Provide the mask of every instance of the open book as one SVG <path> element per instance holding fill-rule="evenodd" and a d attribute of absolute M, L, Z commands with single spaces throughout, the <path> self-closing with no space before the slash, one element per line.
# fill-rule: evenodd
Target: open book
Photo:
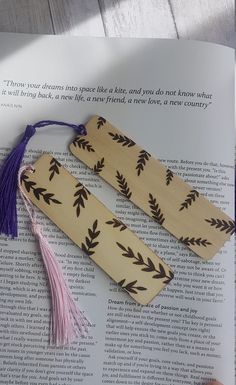
<path fill-rule="evenodd" d="M 19 237 L 15 239 L 0 238 L 0 318 L 0 384 L 32 385 L 53 385 L 82 384 L 86 385 L 117 384 L 141 385 L 202 384 L 215 377 L 226 385 L 234 385 L 234 243 L 232 238 L 211 261 L 205 262 L 197 256 L 70 154 L 68 147 L 74 133 L 68 128 L 55 127 L 40 129 L 29 145 L 24 161 L 33 163 L 42 153 L 51 153 L 83 183 L 173 269 L 176 278 L 147 306 L 138 305 L 39 211 L 38 220 L 48 240 L 54 249 L 75 299 L 92 322 L 88 335 L 67 347 L 59 348 L 49 346 L 50 302 L 46 278 L 37 244 L 29 228 L 29 219 L 20 199 L 18 203 L 19 225 Z M 93 114 L 104 116 L 115 125 L 230 216 L 234 218 L 234 53 L 232 49 L 207 43 L 169 40 L 83 38 L 5 34 L 0 34 L 0 109 L 1 113 L 0 154 L 2 160 L 28 124 L 47 119 L 67 121 L 73 123 L 85 123 Z"/>

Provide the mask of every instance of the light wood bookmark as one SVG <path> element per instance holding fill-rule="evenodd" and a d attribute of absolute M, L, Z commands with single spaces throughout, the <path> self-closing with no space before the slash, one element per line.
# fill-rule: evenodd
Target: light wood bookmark
<path fill-rule="evenodd" d="M 109 210 L 95 197 L 54 158 L 49 155 L 42 155 L 34 165 L 34 172 L 27 172 L 22 175 L 21 184 L 25 193 L 32 202 L 41 210 L 99 266 L 138 302 L 144 305 L 148 304 L 173 278 L 173 273 L 171 269 Z"/>
<path fill-rule="evenodd" d="M 198 255 L 206 260 L 210 259 L 215 255 L 234 232 L 234 221 L 218 208 L 212 204 L 198 192 L 162 164 L 123 133 L 113 126 L 103 117 L 95 116 L 86 124 L 87 136 L 83 137 L 77 136 L 70 145 L 71 152 L 93 170 L 150 216 Z"/>

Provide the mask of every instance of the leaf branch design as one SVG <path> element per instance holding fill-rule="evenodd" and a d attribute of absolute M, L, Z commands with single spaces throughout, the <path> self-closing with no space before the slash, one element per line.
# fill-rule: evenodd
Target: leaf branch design
<path fill-rule="evenodd" d="M 132 263 L 136 265 L 145 266 L 141 270 L 145 272 L 151 272 L 155 274 L 151 278 L 157 279 L 161 279 L 166 278 L 166 280 L 162 282 L 164 283 L 168 283 L 173 279 L 174 275 L 170 270 L 167 275 L 166 271 L 161 263 L 159 263 L 159 269 L 156 268 L 153 262 L 148 256 L 147 261 L 148 262 L 145 262 L 143 257 L 138 251 L 137 256 L 136 256 L 133 251 L 128 245 L 127 249 L 125 246 L 118 242 L 116 242 L 117 246 L 123 251 L 122 256 L 126 257 L 127 258 L 134 259 L 136 260 Z"/>
<path fill-rule="evenodd" d="M 182 211 L 184 209 L 188 209 L 196 199 L 197 197 L 198 199 L 199 195 L 198 191 L 194 190 L 191 190 L 189 194 L 188 193 L 187 197 L 183 203 L 181 203 L 181 207 L 180 207 L 179 211 Z"/>
<path fill-rule="evenodd" d="M 104 157 L 94 165 L 93 169 L 95 173 L 99 174 L 101 172 L 105 165 L 104 162 Z"/>
<path fill-rule="evenodd" d="M 181 237 L 179 240 L 184 244 L 188 246 L 192 245 L 193 246 L 197 245 L 198 246 L 202 246 L 207 247 L 209 245 L 213 245 L 207 239 L 197 238 L 191 237 L 193 238 L 187 237 Z"/>
<path fill-rule="evenodd" d="M 106 224 L 112 225 L 114 229 L 115 228 L 119 228 L 120 231 L 124 231 L 127 227 L 123 222 L 115 218 L 113 218 L 113 219 L 106 222 Z"/>
<path fill-rule="evenodd" d="M 229 232 L 232 236 L 233 235 L 235 231 L 235 222 L 231 220 L 225 221 L 227 220 L 221 219 L 216 219 L 213 218 L 209 219 L 205 219 L 206 222 L 210 223 L 210 225 L 215 227 L 215 228 L 220 230 L 221 231 L 225 231 L 227 235 Z"/>
<path fill-rule="evenodd" d="M 60 162 L 59 162 L 54 158 L 52 158 L 50 162 L 50 165 L 49 172 L 51 172 L 51 173 L 49 177 L 50 182 L 53 178 L 55 174 L 58 174 L 59 176 L 59 170 L 61 166 Z"/>
<path fill-rule="evenodd" d="M 109 132 L 109 134 L 112 138 L 112 139 L 118 143 L 122 144 L 123 148 L 124 146 L 131 147 L 135 145 L 135 142 L 126 136 L 125 135 L 121 135 L 116 133 L 115 134 L 111 132 Z"/>
<path fill-rule="evenodd" d="M 148 201 L 150 209 L 152 214 L 152 218 L 161 225 L 163 224 L 165 220 L 164 216 L 159 207 L 159 205 L 156 200 L 150 192 L 149 194 L 149 201 Z"/>
<path fill-rule="evenodd" d="M 89 152 L 95 152 L 95 151 L 92 146 L 89 142 L 89 141 L 83 138 L 77 137 L 73 140 L 73 144 L 75 147 L 79 147 L 81 149 L 87 150 Z"/>
<path fill-rule="evenodd" d="M 94 240 L 99 236 L 100 232 L 97 228 L 98 224 L 98 220 L 95 220 L 92 227 L 88 229 L 88 235 L 90 236 L 86 236 L 85 241 L 85 243 L 82 243 L 81 246 L 82 250 L 87 254 L 90 256 L 94 254 L 96 252 L 93 250 L 99 243 L 100 242 Z"/>
<path fill-rule="evenodd" d="M 29 180 L 29 176 L 28 176 L 25 174 L 24 173 L 21 177 L 21 183 L 23 183 L 27 192 L 29 193 L 32 189 L 32 191 L 36 199 L 39 200 L 42 198 L 46 204 L 47 203 L 49 205 L 52 203 L 58 204 L 62 204 L 63 203 L 53 197 L 56 195 L 53 193 L 49 193 L 46 188 L 39 187 L 35 187 L 37 186 L 36 182 Z"/>
<path fill-rule="evenodd" d="M 85 207 L 85 201 L 88 200 L 88 196 L 91 194 L 89 190 L 87 190 L 80 182 L 74 187 L 78 188 L 74 195 L 74 196 L 76 199 L 74 202 L 73 207 L 76 207 L 76 214 L 78 218 L 79 216 L 81 211 L 82 210 L 80 209 Z"/>
<path fill-rule="evenodd" d="M 97 120 L 97 129 L 99 129 L 106 123 L 106 119 L 102 117 L 99 117 Z"/>
<path fill-rule="evenodd" d="M 173 172 L 169 169 L 167 169 L 166 172 L 166 185 L 169 185 L 172 180 L 174 176 Z"/>
<path fill-rule="evenodd" d="M 132 193 L 129 188 L 126 180 L 124 176 L 118 171 L 117 170 L 116 177 L 117 181 L 120 188 L 120 192 L 124 195 L 129 199 L 131 198 Z"/>
<path fill-rule="evenodd" d="M 137 280 L 128 283 L 124 282 L 126 281 L 126 279 L 122 279 L 118 284 L 120 286 L 125 290 L 130 293 L 137 294 L 137 291 L 143 291 L 147 290 L 147 288 L 140 286 L 134 286 L 137 284 Z"/>
<path fill-rule="evenodd" d="M 136 169 L 137 170 L 137 174 L 139 177 L 142 171 L 143 171 L 147 161 L 148 161 L 151 156 L 147 151 L 143 150 L 142 149 L 139 153 Z"/>

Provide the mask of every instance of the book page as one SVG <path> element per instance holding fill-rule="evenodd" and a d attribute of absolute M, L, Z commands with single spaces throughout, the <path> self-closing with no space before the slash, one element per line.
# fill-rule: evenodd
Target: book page
<path fill-rule="evenodd" d="M 92 323 L 88 336 L 79 338 L 77 342 L 62 348 L 49 346 L 50 298 L 47 286 L 47 280 L 36 241 L 30 231 L 29 219 L 22 202 L 18 199 L 19 237 L 13 240 L 0 236 L 1 262 L 0 274 L 1 290 L 0 302 L 1 314 L 0 384 L 42 384 L 63 385 L 80 383 L 84 385 L 117 384 L 143 385 L 202 384 L 215 377 L 226 385 L 234 384 L 234 243 L 232 238 L 210 262 L 203 261 L 71 155 L 67 148 L 74 134 L 70 128 L 51 127 L 38 130 L 28 145 L 24 161 L 31 163 L 44 152 L 50 152 L 83 183 L 110 209 L 174 269 L 175 277 L 167 288 L 147 306 L 138 305 L 107 276 L 41 213 L 37 214 L 38 221 L 55 252 L 74 297 Z M 234 55 L 232 49 L 200 42 L 145 39 L 84 39 L 44 36 L 1 34 L 0 89 L 1 126 L 0 135 L 0 156 L 2 160 L 19 139 L 27 124 L 49 119 L 82 124 L 95 113 L 103 116 L 203 194 L 233 218 L 234 214 L 234 178 L 233 77 Z"/>

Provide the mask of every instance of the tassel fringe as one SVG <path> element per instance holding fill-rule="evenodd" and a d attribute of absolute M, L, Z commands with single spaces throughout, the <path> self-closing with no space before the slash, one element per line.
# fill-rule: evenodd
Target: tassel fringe
<path fill-rule="evenodd" d="M 22 140 L 12 151 L 5 160 L 1 168 L 0 175 L 0 233 L 3 233 L 8 236 L 11 236 L 12 238 L 17 237 L 18 233 L 17 228 L 17 215 L 16 204 L 17 182 L 17 177 L 22 160 L 25 150 L 28 141 L 33 134 L 33 132 L 31 136 L 29 135 L 25 134 Z"/>
<path fill-rule="evenodd" d="M 38 240 L 43 261 L 47 274 L 49 282 L 51 294 L 51 301 L 52 305 L 51 316 L 50 341 L 51 345 L 61 346 L 69 344 L 74 341 L 79 334 L 83 336 L 87 334 L 90 323 L 75 303 L 73 299 L 70 291 L 64 278 L 60 267 L 51 248 L 47 241 L 43 236 L 38 226 L 34 224 L 32 226 L 32 231 Z"/>
<path fill-rule="evenodd" d="M 53 251 L 47 241 L 42 234 L 40 227 L 36 222 L 35 212 L 34 207 L 27 196 L 25 195 L 20 182 L 22 173 L 27 170 L 33 171 L 32 166 L 21 167 L 18 176 L 18 184 L 20 193 L 31 220 L 32 225 L 31 226 L 33 233 L 38 240 L 42 258 L 48 278 L 51 296 L 51 314 L 50 337 L 50 344 L 52 345 L 61 346 L 69 344 L 75 340 L 78 335 L 85 336 L 88 331 L 88 327 L 92 325 L 76 304 L 73 299 L 72 295 L 63 275 L 62 271 Z"/>

